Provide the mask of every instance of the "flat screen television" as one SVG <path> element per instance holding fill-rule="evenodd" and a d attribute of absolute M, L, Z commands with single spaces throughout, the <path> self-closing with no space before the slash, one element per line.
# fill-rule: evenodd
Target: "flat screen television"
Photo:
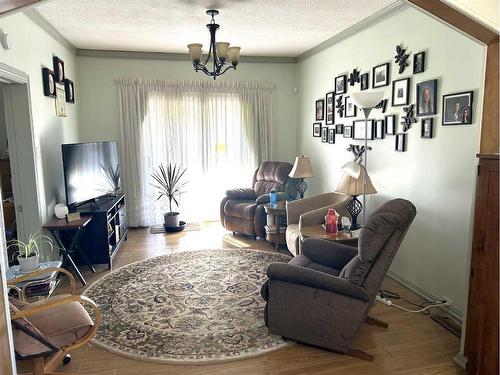
<path fill-rule="evenodd" d="M 117 142 L 111 141 L 107 142 L 99 142 L 67 144 L 61 145 L 67 206 L 74 207 L 89 201 L 95 199 L 115 193 L 121 189 L 121 183 Z"/>

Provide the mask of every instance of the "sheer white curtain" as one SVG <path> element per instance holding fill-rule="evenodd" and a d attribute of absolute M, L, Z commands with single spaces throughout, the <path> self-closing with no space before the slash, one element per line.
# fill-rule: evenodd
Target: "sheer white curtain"
<path fill-rule="evenodd" d="M 163 213 L 168 211 L 166 199 L 157 200 L 158 193 L 152 185 L 151 175 L 160 163 L 172 162 L 187 168 L 186 177 L 188 184 L 180 200 L 181 220 L 192 221 L 219 219 L 219 203 L 226 190 L 235 187 L 245 187 L 250 185 L 253 172 L 262 161 L 272 160 L 273 154 L 275 120 L 274 103 L 274 85 L 267 83 L 215 81 L 167 81 L 140 79 L 119 79 L 117 83 L 119 96 L 120 112 L 122 167 L 124 189 L 127 196 L 129 226 L 146 226 L 163 222 Z"/>

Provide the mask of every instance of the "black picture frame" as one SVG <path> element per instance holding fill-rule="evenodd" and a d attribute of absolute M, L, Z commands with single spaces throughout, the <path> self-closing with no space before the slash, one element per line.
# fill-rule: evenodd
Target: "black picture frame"
<path fill-rule="evenodd" d="M 316 122 L 314 123 L 313 124 L 313 137 L 321 137 L 321 133 L 322 123 Z"/>
<path fill-rule="evenodd" d="M 65 79 L 64 81 L 65 93 L 65 98 L 66 102 L 71 103 L 75 103 L 74 88 L 74 82 L 68 79 Z"/>
<path fill-rule="evenodd" d="M 393 107 L 400 106 L 404 106 L 409 104 L 410 98 L 410 77 L 404 78 L 392 81 L 392 97 L 391 104 Z"/>
<path fill-rule="evenodd" d="M 377 139 L 384 139 L 385 137 L 385 126 L 383 118 L 375 121 L 374 130 L 374 138 Z"/>
<path fill-rule="evenodd" d="M 329 128 L 328 131 L 328 143 L 331 144 L 335 144 L 335 128 Z"/>
<path fill-rule="evenodd" d="M 442 112 L 442 126 L 451 125 L 468 125 L 472 124 L 473 118 L 473 91 L 467 91 L 463 92 L 455 93 L 451 94 L 443 95 Z M 457 103 L 459 106 L 458 113 L 458 117 L 455 115 L 456 111 L 456 107 Z M 466 109 L 468 111 L 468 115 L 465 119 L 465 113 Z"/>
<path fill-rule="evenodd" d="M 395 135 L 396 133 L 397 122 L 396 121 L 396 115 L 386 115 L 385 118 L 385 131 L 386 135 Z"/>
<path fill-rule="evenodd" d="M 416 97 L 416 116 L 424 116 L 435 115 L 437 112 L 437 78 L 432 80 L 424 81 L 417 84 Z M 428 95 L 430 97 L 427 99 L 424 97 Z"/>
<path fill-rule="evenodd" d="M 55 98 L 56 96 L 56 84 L 54 72 L 48 68 L 44 67 L 42 70 L 43 89 L 44 95 L 48 97 Z"/>
<path fill-rule="evenodd" d="M 421 121 L 421 138 L 433 138 L 434 136 L 433 123 L 433 119 L 434 118 L 431 117 L 427 118 L 422 118 Z"/>
<path fill-rule="evenodd" d="M 333 125 L 335 121 L 335 94 L 332 90 L 332 92 L 328 92 L 325 96 L 326 114 L 325 121 L 326 125 Z"/>
<path fill-rule="evenodd" d="M 344 126 L 343 131 L 343 138 L 352 138 L 352 126 Z"/>
<path fill-rule="evenodd" d="M 425 71 L 425 62 L 426 54 L 425 50 L 417 53 L 416 52 L 413 56 L 413 74 L 416 74 L 421 73 Z"/>
<path fill-rule="evenodd" d="M 389 63 L 385 63 L 379 65 L 372 68 L 372 88 L 384 87 L 389 85 L 390 79 L 389 80 L 390 70 L 390 65 Z"/>
<path fill-rule="evenodd" d="M 347 91 L 347 77 L 344 73 L 344 75 L 340 75 L 336 77 L 335 78 L 334 82 L 335 86 L 335 93 L 336 95 L 345 94 Z"/>
<path fill-rule="evenodd" d="M 325 100 L 323 99 L 317 99 L 315 103 L 315 120 L 318 121 L 322 121 L 324 120 L 325 108 Z"/>
<path fill-rule="evenodd" d="M 360 89 L 361 91 L 369 89 L 369 73 L 365 73 L 361 75 L 360 82 Z"/>
<path fill-rule="evenodd" d="M 395 151 L 400 152 L 405 152 L 407 149 L 407 134 L 405 133 L 397 133 L 395 137 Z"/>
<path fill-rule="evenodd" d="M 365 140 L 365 120 L 357 120 L 353 121 L 353 139 L 358 140 Z M 367 126 L 368 124 L 366 137 L 369 141 L 374 139 L 374 121 L 370 119 L 368 120 L 367 121 Z"/>
<path fill-rule="evenodd" d="M 350 96 L 346 96 L 344 99 L 344 116 L 345 118 L 349 118 L 356 117 L 357 115 L 357 107 L 352 100 Z"/>
<path fill-rule="evenodd" d="M 343 124 L 338 124 L 336 125 L 335 126 L 335 130 L 336 134 L 343 134 L 344 126 Z"/>
<path fill-rule="evenodd" d="M 328 132 L 329 128 L 327 127 L 322 127 L 321 132 L 321 140 L 323 143 L 327 143 L 328 141 Z"/>
<path fill-rule="evenodd" d="M 53 56 L 53 62 L 54 76 L 57 83 L 61 83 L 62 84 L 64 83 L 65 75 L 64 61 L 56 56 Z"/>

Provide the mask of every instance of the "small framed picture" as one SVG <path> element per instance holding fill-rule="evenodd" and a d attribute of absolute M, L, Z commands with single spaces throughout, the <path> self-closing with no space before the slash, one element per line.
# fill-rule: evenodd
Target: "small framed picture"
<path fill-rule="evenodd" d="M 385 137 L 385 131 L 384 124 L 384 120 L 376 120 L 375 123 L 375 134 L 374 138 L 377 139 L 384 139 Z"/>
<path fill-rule="evenodd" d="M 57 116 L 64 117 L 66 117 L 65 102 L 66 102 L 65 91 L 64 89 L 57 87 L 56 90 L 57 91 L 56 96 L 56 112 Z"/>
<path fill-rule="evenodd" d="M 44 67 L 42 70 L 43 87 L 44 95 L 50 97 L 55 98 L 56 96 L 56 88 L 54 72 L 53 71 L 49 69 Z"/>
<path fill-rule="evenodd" d="M 421 82 L 417 84 L 417 116 L 424 116 L 436 114 L 437 96 L 437 79 Z"/>
<path fill-rule="evenodd" d="M 328 132 L 329 128 L 327 127 L 322 127 L 321 132 L 321 141 L 325 143 L 329 142 L 328 141 Z"/>
<path fill-rule="evenodd" d="M 385 133 L 388 135 L 395 135 L 396 133 L 396 115 L 388 115 L 386 116 L 385 117 Z"/>
<path fill-rule="evenodd" d="M 335 120 L 334 116 L 335 110 L 334 92 L 328 92 L 326 95 L 326 125 L 333 125 Z"/>
<path fill-rule="evenodd" d="M 357 115 L 357 108 L 350 96 L 346 96 L 345 99 L 345 117 L 347 118 L 352 117 L 356 117 Z"/>
<path fill-rule="evenodd" d="M 369 73 L 365 73 L 361 75 L 360 89 L 363 90 L 367 90 L 369 87 Z"/>
<path fill-rule="evenodd" d="M 397 80 L 392 82 L 392 106 L 401 106 L 409 104 L 410 86 L 410 78 L 405 78 Z"/>
<path fill-rule="evenodd" d="M 335 130 L 336 134 L 343 134 L 344 127 L 345 126 L 341 124 L 337 124 L 335 127 Z"/>
<path fill-rule="evenodd" d="M 423 52 L 416 53 L 414 54 L 413 59 L 413 74 L 421 73 L 424 72 L 425 68 L 425 51 L 421 51 Z"/>
<path fill-rule="evenodd" d="M 397 133 L 395 139 L 395 151 L 401 152 L 405 152 L 406 150 L 406 133 Z"/>
<path fill-rule="evenodd" d="M 389 63 L 385 63 L 372 68 L 372 88 L 384 87 L 389 85 Z"/>
<path fill-rule="evenodd" d="M 62 60 L 56 56 L 53 56 L 53 66 L 55 75 L 55 79 L 57 83 L 64 83 L 65 75 L 64 64 L 63 60 Z"/>
<path fill-rule="evenodd" d="M 465 92 L 445 95 L 443 97 L 443 104 L 442 125 L 449 125 L 472 124 L 472 113 L 473 95 L 473 91 L 469 91 Z"/>
<path fill-rule="evenodd" d="M 343 131 L 343 137 L 346 138 L 352 138 L 352 126 L 344 126 Z"/>
<path fill-rule="evenodd" d="M 340 75 L 335 78 L 335 93 L 336 95 L 345 94 L 346 92 L 346 79 L 347 81 L 346 75 Z"/>
<path fill-rule="evenodd" d="M 364 140 L 365 138 L 365 120 L 355 120 L 357 121 L 353 121 L 353 139 L 358 140 Z M 366 137 L 369 141 L 374 139 L 374 124 L 373 120 L 368 120 L 367 122 L 368 126 L 366 129 Z"/>
<path fill-rule="evenodd" d="M 65 92 L 65 96 L 66 102 L 71 103 L 75 103 L 74 90 L 74 85 L 73 81 L 69 80 L 70 79 L 65 79 L 64 82 Z"/>
<path fill-rule="evenodd" d="M 433 138 L 433 118 L 424 118 L 422 119 L 421 120 L 421 138 Z"/>
<path fill-rule="evenodd" d="M 328 143 L 333 144 L 335 143 L 335 128 L 329 128 L 328 131 Z"/>
<path fill-rule="evenodd" d="M 324 120 L 324 111 L 325 101 L 324 99 L 320 99 L 315 102 L 315 111 L 316 115 L 315 116 L 316 121 L 320 121 Z"/>
<path fill-rule="evenodd" d="M 313 123 L 313 137 L 321 137 L 321 133 L 322 123 L 316 122 L 317 123 Z"/>

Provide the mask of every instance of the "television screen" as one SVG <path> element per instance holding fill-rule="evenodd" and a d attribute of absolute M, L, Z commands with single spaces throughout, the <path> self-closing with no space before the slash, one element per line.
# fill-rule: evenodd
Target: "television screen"
<path fill-rule="evenodd" d="M 118 191 L 121 186 L 118 153 L 118 147 L 116 142 L 96 142 L 92 143 L 62 144 L 62 154 L 65 184 L 67 205 L 70 206 L 85 202 Z"/>

